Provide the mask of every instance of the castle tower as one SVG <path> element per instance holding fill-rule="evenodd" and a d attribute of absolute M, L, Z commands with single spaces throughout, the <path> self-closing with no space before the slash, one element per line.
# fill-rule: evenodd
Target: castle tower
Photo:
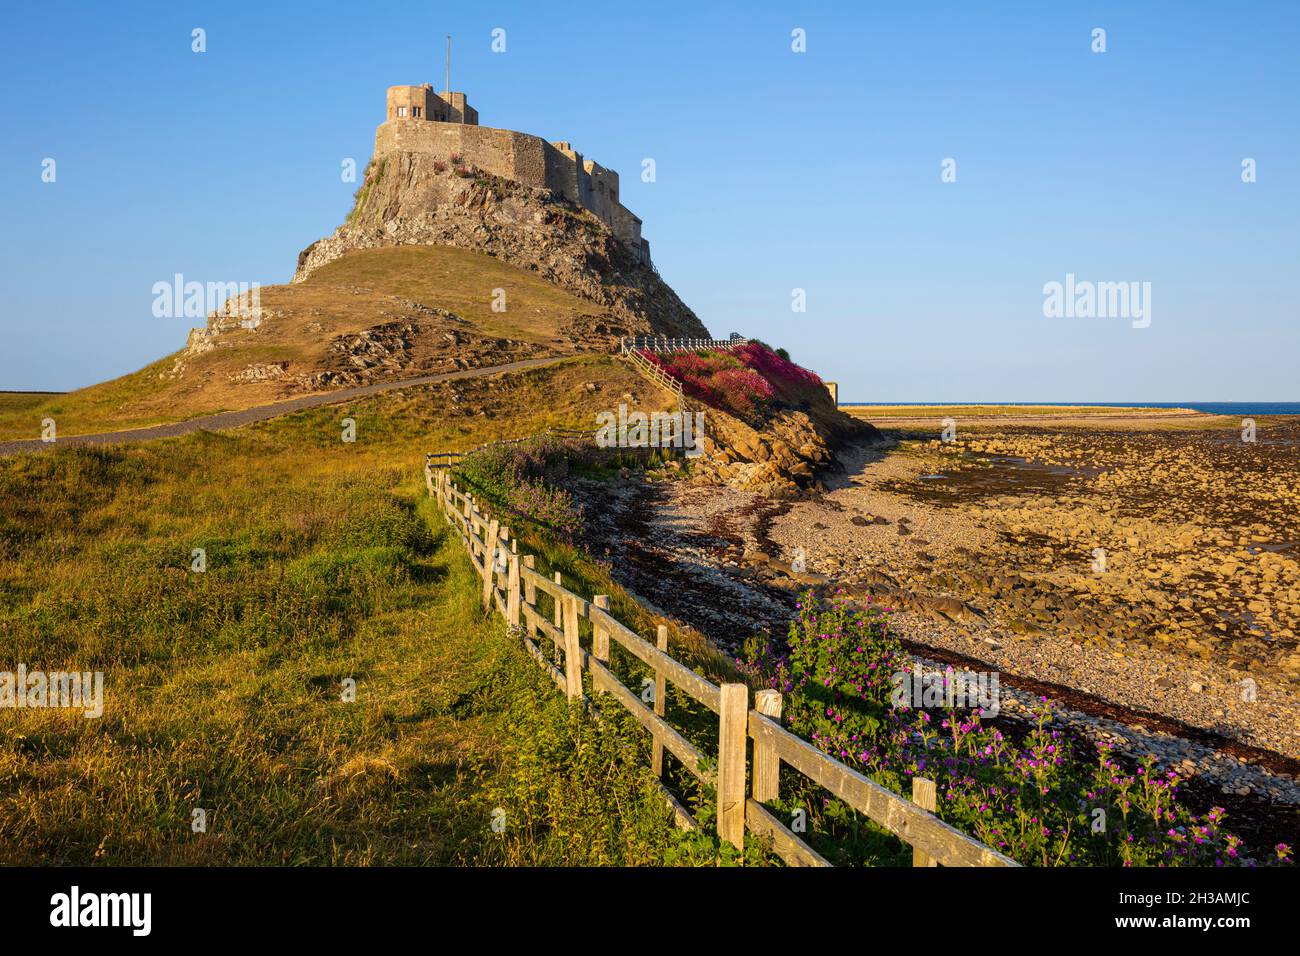
<path fill-rule="evenodd" d="M 411 120 L 455 123 L 478 126 L 478 112 L 467 103 L 466 95 L 462 92 L 437 93 L 429 83 L 415 86 L 406 85 L 389 87 L 387 91 L 386 120 Z"/>

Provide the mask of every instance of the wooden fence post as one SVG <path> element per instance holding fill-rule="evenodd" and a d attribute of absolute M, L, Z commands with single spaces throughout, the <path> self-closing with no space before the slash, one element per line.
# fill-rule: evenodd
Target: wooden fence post
<path fill-rule="evenodd" d="M 524 603 L 537 612 L 537 588 L 531 578 L 524 578 Z M 526 626 L 528 635 L 532 637 L 536 635 L 537 628 L 533 617 L 526 616 Z M 522 559 L 524 567 L 530 570 L 535 570 L 535 555 L 527 555 Z"/>
<path fill-rule="evenodd" d="M 554 602 L 553 624 L 556 628 L 560 628 L 564 626 L 563 607 L 563 602 L 557 598 Z M 555 571 L 553 578 L 554 582 L 557 586 L 562 587 L 562 577 L 561 572 Z"/>
<path fill-rule="evenodd" d="M 739 849 L 743 849 L 745 828 L 745 793 L 747 726 L 749 704 L 747 685 L 739 683 L 723 683 L 721 687 L 721 699 L 719 727 L 719 753 L 717 769 L 717 826 L 719 837 Z"/>
<path fill-rule="evenodd" d="M 920 777 L 913 777 L 912 784 L 912 801 L 923 809 L 933 813 L 937 807 L 936 786 L 933 780 Z M 927 867 L 938 866 L 937 862 L 922 850 L 913 847 L 913 867 Z"/>
<path fill-rule="evenodd" d="M 666 698 L 667 692 L 665 676 L 662 671 L 656 669 L 654 673 L 654 713 L 663 718 L 666 714 Z M 656 778 L 662 778 L 664 770 L 664 746 L 657 736 L 653 741 L 652 754 L 652 768 Z M 668 629 L 666 625 L 659 625 L 657 629 L 657 648 L 665 654 L 668 650 Z"/>
<path fill-rule="evenodd" d="M 498 545 L 498 533 L 499 521 L 494 518 L 489 522 L 484 534 L 484 562 L 482 600 L 483 608 L 490 612 L 492 607 L 492 596 L 494 581 L 496 552 Z"/>
<path fill-rule="evenodd" d="M 562 601 L 564 623 L 565 653 L 566 693 L 570 699 L 582 699 L 582 668 L 577 598 L 569 597 Z"/>
<path fill-rule="evenodd" d="M 520 620 L 520 568 L 517 541 L 511 541 L 511 549 L 508 557 L 508 561 L 506 614 L 508 627 L 518 627 Z"/>
<path fill-rule="evenodd" d="M 593 657 L 608 668 L 610 661 L 610 643 L 609 634 L 605 626 L 593 620 Z M 610 599 L 608 595 L 594 595 L 592 604 L 607 613 L 610 607 Z"/>
<path fill-rule="evenodd" d="M 764 803 L 777 799 L 779 792 L 780 757 L 772 748 L 755 739 L 753 751 L 753 770 L 752 791 L 753 799 L 759 803 Z M 782 713 L 782 696 L 779 691 L 769 689 L 758 691 L 755 695 L 755 708 L 760 714 L 779 719 Z"/>
<path fill-rule="evenodd" d="M 427 461 L 424 470 L 427 490 L 430 497 L 436 497 L 434 471 Z"/>

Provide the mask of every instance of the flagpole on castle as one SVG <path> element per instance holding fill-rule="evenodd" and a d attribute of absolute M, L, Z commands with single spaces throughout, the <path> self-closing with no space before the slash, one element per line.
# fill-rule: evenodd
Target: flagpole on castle
<path fill-rule="evenodd" d="M 450 94 L 450 68 L 451 46 L 451 35 L 446 36 L 446 80 L 445 93 Z"/>

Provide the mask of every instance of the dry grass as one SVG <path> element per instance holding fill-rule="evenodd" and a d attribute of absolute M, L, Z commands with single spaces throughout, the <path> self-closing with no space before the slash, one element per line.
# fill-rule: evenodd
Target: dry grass
<path fill-rule="evenodd" d="M 600 315 L 601 308 L 566 292 L 527 271 L 481 253 L 451 247 L 405 246 L 396 248 L 355 251 L 316 270 L 305 283 L 277 288 L 277 292 L 303 292 L 305 301 L 298 307 L 327 307 L 335 290 L 362 288 L 382 289 L 388 294 L 443 308 L 464 317 L 488 335 L 507 336 L 563 348 L 565 343 L 556 333 L 561 324 L 575 315 Z M 505 289 L 507 312 L 492 312 L 493 289 Z M 358 318 L 364 320 L 364 302 L 344 307 L 344 315 L 360 311 Z"/>

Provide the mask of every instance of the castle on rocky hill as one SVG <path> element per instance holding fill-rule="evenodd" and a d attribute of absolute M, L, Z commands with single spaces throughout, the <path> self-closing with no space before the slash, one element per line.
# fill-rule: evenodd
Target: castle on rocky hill
<path fill-rule="evenodd" d="M 555 191 L 598 217 L 643 263 L 650 264 L 649 243 L 641 237 L 641 220 L 619 202 L 619 174 L 585 158 L 564 141 L 548 142 L 539 137 L 515 131 L 478 126 L 478 112 L 468 104 L 464 92 L 437 93 L 431 85 L 395 86 L 388 88 L 386 119 L 376 130 L 375 159 L 397 150 L 429 153 L 451 162 L 452 156 L 487 173 L 531 186 Z"/>

